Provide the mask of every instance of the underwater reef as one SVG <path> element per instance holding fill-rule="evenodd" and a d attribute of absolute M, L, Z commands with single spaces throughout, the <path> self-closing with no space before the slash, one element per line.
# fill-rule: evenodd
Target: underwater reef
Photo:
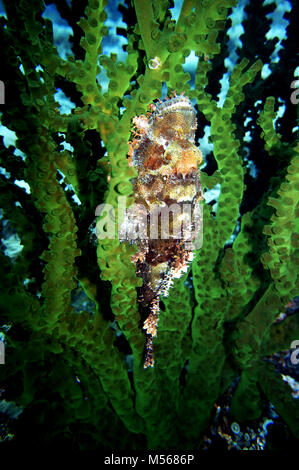
<path fill-rule="evenodd" d="M 229 395 L 226 418 L 234 433 L 260 419 L 271 403 L 290 442 L 297 442 L 299 434 L 299 403 L 281 374 L 281 354 L 290 354 L 295 340 L 299 346 L 298 289 L 299 231 L 299 145 L 297 141 L 298 93 L 294 84 L 298 57 L 296 47 L 296 1 L 289 1 L 281 19 L 286 33 L 283 39 L 268 34 L 279 7 L 273 1 L 184 0 L 176 18 L 173 0 L 141 0 L 114 2 L 95 0 L 3 0 L 5 13 L 1 17 L 1 81 L 5 86 L 5 102 L 0 108 L 2 127 L 16 134 L 13 144 L 0 143 L 1 227 L 0 339 L 5 348 L 5 363 L 0 364 L 0 413 L 5 429 L 0 427 L 0 445 L 9 440 L 17 445 L 63 446 L 74 450 L 105 449 L 158 449 L 188 450 L 201 449 L 217 410 Z M 146 115 L 149 105 L 175 92 L 189 97 L 197 113 L 196 144 L 205 157 L 199 173 L 203 191 L 203 245 L 196 251 L 188 272 L 174 282 L 167 297 L 161 297 L 158 333 L 154 339 L 155 367 L 143 368 L 145 337 L 138 298 L 141 281 L 131 260 L 137 245 L 95 235 L 102 218 L 96 208 L 104 202 L 116 208 L 120 195 L 133 202 L 132 178 L 136 178 L 136 169 L 128 164 L 129 141 L 132 137 L 134 116 Z M 44 13 L 52 7 L 71 32 L 65 55 L 59 50 L 53 22 Z M 234 50 L 230 33 L 236 8 L 242 11 L 240 45 Z M 109 18 L 114 6 L 123 21 L 112 33 Z M 11 237 L 22 247 L 12 254 L 7 246 Z M 289 361 L 288 376 L 299 377 L 298 367 Z M 113 44 L 119 40 L 121 53 L 117 54 Z"/>

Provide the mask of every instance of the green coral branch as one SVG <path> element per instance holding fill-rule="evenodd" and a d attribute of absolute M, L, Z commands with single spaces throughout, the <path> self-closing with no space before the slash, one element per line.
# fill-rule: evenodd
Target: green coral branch
<path fill-rule="evenodd" d="M 192 34 L 189 36 L 190 40 L 190 48 L 193 49 L 198 57 L 205 56 L 211 58 L 220 52 L 220 45 L 217 41 L 218 32 L 225 28 L 225 21 L 227 17 L 229 8 L 235 6 L 237 2 L 234 0 L 229 0 L 225 2 L 216 0 L 216 1 L 211 2 L 204 0 L 195 2 L 195 13 L 192 13 L 186 21 L 186 26 L 192 26 Z"/>
<path fill-rule="evenodd" d="M 76 169 L 76 163 L 74 159 L 68 151 L 62 151 L 64 152 L 57 153 L 55 162 L 57 166 L 57 167 L 65 176 L 65 180 L 67 184 L 71 184 L 76 194 L 78 195 L 79 191 L 79 184 Z"/>
<path fill-rule="evenodd" d="M 105 1 L 89 0 L 88 5 L 85 10 L 85 14 L 87 18 L 81 18 L 79 25 L 84 32 L 84 36 L 80 42 L 81 47 L 85 50 L 85 56 L 84 61 L 76 61 L 73 66 L 70 62 L 71 58 L 69 60 L 70 70 L 67 74 L 68 79 L 75 82 L 79 91 L 81 91 L 83 103 L 99 107 L 106 112 L 105 105 L 102 98 L 100 85 L 96 82 L 96 77 L 99 72 L 98 63 L 98 58 L 100 50 L 100 45 L 103 37 L 106 32 L 103 26 L 107 16 L 104 11 Z"/>
<path fill-rule="evenodd" d="M 296 210 L 298 213 L 298 188 L 299 180 L 298 176 L 299 166 L 299 145 L 294 150 L 294 155 L 287 169 L 287 174 L 278 191 L 279 198 L 268 198 L 268 205 L 275 208 L 275 213 L 271 218 L 271 225 L 265 226 L 264 233 L 268 235 L 268 241 L 269 251 L 263 254 L 261 259 L 265 267 L 270 270 L 271 276 L 276 289 L 285 300 L 286 302 L 296 295 L 298 288 L 298 270 L 299 238 L 298 234 L 299 230 L 298 219 L 296 215 Z"/>
<path fill-rule="evenodd" d="M 257 121 L 260 126 L 262 130 L 261 135 L 265 142 L 265 148 L 271 156 L 275 150 L 276 146 L 280 144 L 281 138 L 280 134 L 276 132 L 274 125 L 275 113 L 274 109 L 275 103 L 275 97 L 267 97 L 265 102 L 264 107 Z"/>
<path fill-rule="evenodd" d="M 34 163 L 28 170 L 27 175 L 31 188 L 33 197 L 39 210 L 45 213 L 43 228 L 45 232 L 50 235 L 49 249 L 42 254 L 42 259 L 48 262 L 44 270 L 45 280 L 42 287 L 42 295 L 45 299 L 44 308 L 44 315 L 47 319 L 47 323 L 51 323 L 53 325 L 72 312 L 72 310 L 68 305 L 70 301 L 70 293 L 76 284 L 73 278 L 76 273 L 74 265 L 75 257 L 80 255 L 80 251 L 76 246 L 76 233 L 77 229 L 72 211 L 67 201 L 66 195 L 56 179 L 56 168 L 51 157 L 53 150 L 45 134 L 44 129 L 40 129 L 43 133 L 40 137 L 40 150 L 30 157 L 34 159 Z M 60 260 L 59 265 L 56 260 Z"/>
<path fill-rule="evenodd" d="M 254 224 L 251 213 L 242 215 L 240 231 L 233 243 L 232 247 L 226 249 L 219 270 L 225 291 L 228 292 L 226 320 L 232 320 L 238 318 L 241 314 L 243 310 L 257 292 L 261 286 L 261 282 L 255 271 L 256 267 L 252 260 L 249 264 L 252 246 L 252 241 L 248 232 L 249 227 L 252 231 Z"/>
<path fill-rule="evenodd" d="M 221 282 L 214 271 L 214 266 L 219 255 L 219 251 L 232 234 L 235 228 L 239 215 L 239 208 L 243 195 L 244 185 L 243 181 L 244 173 L 241 159 L 238 155 L 239 142 L 233 135 L 234 127 L 230 119 L 236 107 L 240 102 L 242 93 L 239 85 L 238 92 L 232 91 L 225 101 L 223 108 L 218 108 L 215 101 L 205 92 L 201 92 L 197 97 L 198 103 L 202 108 L 206 116 L 211 122 L 211 139 L 214 145 L 214 155 L 218 165 L 218 169 L 221 176 L 221 192 L 215 221 L 208 208 L 204 208 L 204 225 L 203 229 L 204 237 L 203 247 L 201 248 L 200 255 L 193 264 L 194 275 L 197 280 L 195 287 L 195 292 L 198 302 L 202 303 L 204 298 L 205 306 L 210 302 L 209 297 L 221 298 L 227 296 L 227 291 L 221 286 Z M 243 84 L 253 80 L 256 74 L 262 65 L 260 61 L 256 62 L 252 67 L 242 74 L 243 70 L 249 61 L 242 61 L 237 68 L 235 75 L 231 77 L 230 84 L 233 90 L 243 77 Z M 201 85 L 206 85 L 206 80 L 203 73 L 209 69 L 208 63 L 199 62 L 198 67 L 204 79 Z M 217 312 L 216 305 L 212 305 L 210 311 Z M 227 303 L 225 309 L 229 308 Z"/>
<path fill-rule="evenodd" d="M 261 349 L 264 341 L 267 341 L 269 337 L 271 325 L 278 316 L 283 305 L 283 303 L 274 286 L 271 284 L 264 293 L 246 318 L 239 322 L 238 327 L 238 339 L 236 343 L 235 356 L 242 368 L 251 367 L 261 356 Z"/>
<path fill-rule="evenodd" d="M 193 19 L 194 15 L 192 15 L 193 7 L 194 9 L 195 0 L 184 0 L 181 9 L 180 14 L 175 27 L 176 32 L 179 33 L 183 32 L 185 28 L 186 22 L 190 27 L 190 17 L 192 16 Z"/>
<path fill-rule="evenodd" d="M 156 46 L 155 42 L 153 40 L 152 35 L 154 23 L 154 18 L 152 4 L 152 0 L 134 0 L 134 6 L 141 36 L 148 60 L 149 60 L 155 56 L 154 50 Z"/>
<path fill-rule="evenodd" d="M 130 83 L 131 79 L 137 70 L 137 65 L 138 53 L 134 51 L 132 42 L 133 38 L 130 35 L 127 48 L 130 52 L 125 63 L 121 62 L 116 63 L 117 55 L 112 53 L 110 57 L 103 55 L 100 58 L 100 64 L 104 67 L 109 78 L 110 79 L 107 93 L 103 95 L 107 103 L 106 107 L 111 106 L 114 113 L 118 114 L 118 110 L 117 103 L 118 99 L 122 99 L 125 94 L 130 87 Z"/>

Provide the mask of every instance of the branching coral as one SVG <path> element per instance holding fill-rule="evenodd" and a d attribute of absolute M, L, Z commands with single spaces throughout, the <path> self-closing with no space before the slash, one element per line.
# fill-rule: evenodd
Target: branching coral
<path fill-rule="evenodd" d="M 263 400 L 269 399 L 294 435 L 298 435 L 298 404 L 265 356 L 290 347 L 290 343 L 299 337 L 298 319 L 295 315 L 275 324 L 276 318 L 298 292 L 298 225 L 299 151 L 292 129 L 296 126 L 294 106 L 280 90 L 280 76 L 291 84 L 296 63 L 292 53 L 295 40 L 295 10 L 289 13 L 288 35 L 279 54 L 281 65 L 272 63 L 273 80 L 259 77 L 263 66 L 270 58 L 276 44 L 251 31 L 264 31 L 269 7 L 253 1 L 247 7 L 243 44 L 238 62 L 233 68 L 223 107 L 217 98 L 227 52 L 227 37 L 234 0 L 184 0 L 178 20 L 171 19 L 172 2 L 136 1 L 121 7 L 126 24 L 126 61 L 120 62 L 116 54 L 103 54 L 103 43 L 108 36 L 106 2 L 101 0 L 51 2 L 73 29 L 72 56 L 63 60 L 53 45 L 52 22 L 42 16 L 46 5 L 40 0 L 4 1 L 6 17 L 1 17 L 1 59 L 5 66 L 1 74 L 6 94 L 1 117 L 2 124 L 16 133 L 16 146 L 1 147 L 1 206 L 4 219 L 9 220 L 24 246 L 14 263 L 1 251 L 1 322 L 6 344 L 6 364 L 1 366 L 1 383 L 5 388 L 6 398 L 25 408 L 14 425 L 17 442 L 31 442 L 33 429 L 42 445 L 62 441 L 74 448 L 102 448 L 197 449 L 208 425 L 216 401 L 235 379 L 240 379 L 232 399 L 231 412 L 233 420 L 246 421 L 260 417 Z M 213 148 L 201 172 L 205 196 L 217 184 L 221 191 L 216 207 L 206 202 L 203 207 L 203 247 L 198 251 L 188 274 L 176 282 L 160 306 L 159 336 L 154 341 L 156 356 L 155 369 L 143 369 L 144 334 L 136 292 L 141 283 L 131 259 L 137 246 L 119 242 L 117 230 L 118 197 L 126 197 L 127 206 L 134 202 L 131 180 L 137 171 L 128 165 L 127 157 L 134 116 L 145 114 L 150 103 L 161 98 L 165 89 L 190 97 L 197 111 L 199 124 L 196 139 L 202 139 L 208 125 Z M 58 87 L 76 105 L 71 114 L 62 114 L 54 97 Z M 78 287 L 94 306 L 92 311 L 74 309 L 72 295 Z M 97 214 L 97 233 L 111 223 L 115 229 L 114 238 L 97 237 L 96 244 L 90 230 Z M 192 50 L 197 58 L 194 87 L 185 66 Z M 103 93 L 98 74 L 104 70 L 109 80 L 108 91 Z M 15 185 L 15 180 L 23 180 L 30 185 L 30 193 Z M 284 116 L 276 120 L 277 106 L 284 99 Z M 257 177 L 250 176 L 250 164 L 257 168 Z M 106 203 L 106 209 L 97 213 L 97 206 Z M 249 128 L 250 140 L 244 139 Z"/>

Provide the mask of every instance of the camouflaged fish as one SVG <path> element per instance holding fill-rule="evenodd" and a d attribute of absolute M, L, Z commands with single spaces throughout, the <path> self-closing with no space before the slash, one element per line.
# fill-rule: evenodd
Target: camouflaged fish
<path fill-rule="evenodd" d="M 196 112 L 189 98 L 182 95 L 175 96 L 150 106 L 151 112 L 146 116 L 142 115 L 134 118 L 134 138 L 130 143 L 129 164 L 137 169 L 138 176 L 132 182 L 134 191 L 135 205 L 128 209 L 124 226 L 126 231 L 125 239 L 135 243 L 138 247 L 138 251 L 131 259 L 136 265 L 136 272 L 143 280 L 143 284 L 139 291 L 139 299 L 143 316 L 146 317 L 143 325 L 147 338 L 146 342 L 144 367 L 154 366 L 153 347 L 153 337 L 156 337 L 159 312 L 159 301 L 161 296 L 166 296 L 174 278 L 179 278 L 186 271 L 193 256 L 193 243 L 201 229 L 202 224 L 199 200 L 203 198 L 198 167 L 202 161 L 202 154 L 194 143 L 196 126 Z"/>

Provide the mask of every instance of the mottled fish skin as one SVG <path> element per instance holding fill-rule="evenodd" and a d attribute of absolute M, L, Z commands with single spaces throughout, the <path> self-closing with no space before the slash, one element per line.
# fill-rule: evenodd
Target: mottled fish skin
<path fill-rule="evenodd" d="M 137 169 L 138 177 L 132 180 L 136 205 L 127 212 L 127 227 L 139 221 L 145 236 L 133 241 L 138 247 L 138 251 L 131 259 L 136 265 L 136 273 L 144 280 L 139 292 L 139 299 L 144 313 L 147 317 L 143 324 L 147 337 L 145 353 L 144 367 L 154 366 L 152 338 L 157 334 L 160 297 L 167 295 L 174 278 L 178 278 L 186 271 L 193 255 L 189 239 L 196 239 L 200 226 L 198 208 L 202 193 L 198 168 L 202 161 L 202 155 L 194 142 L 196 126 L 196 112 L 188 97 L 176 95 L 156 105 L 151 105 L 152 112 L 145 116 L 134 117 L 133 122 L 138 131 L 134 131 L 135 137 L 130 143 L 129 164 Z M 158 222 L 159 211 L 162 219 L 168 217 L 171 206 L 176 208 L 169 222 L 169 232 L 165 234 L 163 229 Z M 190 211 L 189 219 L 183 224 L 183 208 L 188 206 Z M 155 232 L 153 237 L 151 228 Z"/>

